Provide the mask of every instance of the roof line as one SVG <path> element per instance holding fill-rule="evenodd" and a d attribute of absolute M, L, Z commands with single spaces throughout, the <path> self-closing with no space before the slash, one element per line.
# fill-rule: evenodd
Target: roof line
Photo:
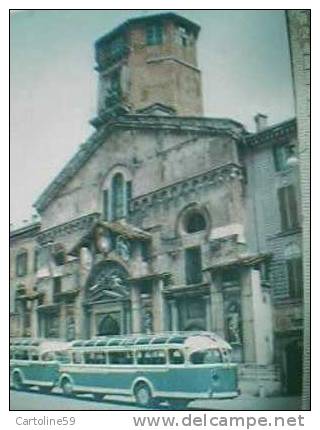
<path fill-rule="evenodd" d="M 130 18 L 125 21 L 106 34 L 97 39 L 94 46 L 97 46 L 111 40 L 116 37 L 119 33 L 123 31 L 131 25 L 138 24 L 144 22 L 157 20 L 161 20 L 170 19 L 180 22 L 184 24 L 190 28 L 192 28 L 197 37 L 200 30 L 200 25 L 188 19 L 181 15 L 171 12 L 167 12 L 163 13 L 155 14 L 143 16 Z"/>
<path fill-rule="evenodd" d="M 246 133 L 245 129 L 242 124 L 232 119 L 218 118 L 194 117 L 164 116 L 140 115 L 134 114 L 132 115 L 124 115 L 111 119 L 98 129 L 88 138 L 86 142 L 81 145 L 79 149 L 67 163 L 49 185 L 44 190 L 36 201 L 33 206 L 37 209 L 39 213 L 45 209 L 51 201 L 66 184 L 79 170 L 104 141 L 105 138 L 115 129 L 120 126 L 134 127 L 138 128 L 142 126 L 145 128 L 151 127 L 155 125 L 159 127 L 174 126 L 178 126 L 177 121 L 179 122 L 179 129 L 183 129 L 187 125 L 189 130 L 192 125 L 199 128 L 203 127 L 203 131 L 213 131 L 232 132 L 232 126 L 237 127 L 240 133 Z M 189 123 L 192 120 L 196 122 L 193 124 Z"/>

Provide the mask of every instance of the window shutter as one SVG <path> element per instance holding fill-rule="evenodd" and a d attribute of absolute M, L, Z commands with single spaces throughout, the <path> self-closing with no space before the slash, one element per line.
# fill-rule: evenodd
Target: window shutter
<path fill-rule="evenodd" d="M 283 231 L 284 231 L 298 227 L 299 223 L 298 218 L 298 214 L 296 196 L 295 189 L 293 185 L 289 185 L 291 186 L 280 188 L 278 190 L 278 197 L 279 205 L 281 220 L 281 226 Z"/>
<path fill-rule="evenodd" d="M 289 294 L 291 298 L 300 298 L 302 297 L 303 287 L 303 281 L 302 262 L 302 258 L 296 258 L 288 260 L 287 261 L 288 282 L 289 284 Z"/>
<path fill-rule="evenodd" d="M 298 226 L 298 216 L 297 205 L 295 189 L 293 185 L 292 185 L 287 188 L 288 194 L 288 207 L 290 219 L 290 227 L 294 228 Z"/>
<path fill-rule="evenodd" d="M 295 296 L 295 291 L 294 272 L 293 267 L 292 260 L 288 260 L 286 263 L 287 266 L 288 280 L 289 293 L 290 297 L 294 298 Z"/>
<path fill-rule="evenodd" d="M 127 213 L 129 213 L 130 206 L 130 202 L 132 197 L 132 181 L 127 181 L 126 184 L 126 193 L 127 209 Z"/>
<path fill-rule="evenodd" d="M 109 199 L 108 190 L 104 190 L 103 193 L 103 219 L 107 221 L 109 220 Z"/>
<path fill-rule="evenodd" d="M 278 199 L 280 212 L 281 222 L 281 226 L 282 230 L 287 230 L 288 228 L 288 222 L 286 206 L 286 189 L 284 188 L 279 188 L 278 191 Z"/>
<path fill-rule="evenodd" d="M 302 297 L 303 293 L 303 273 L 302 258 L 299 258 L 294 260 L 295 265 L 295 269 L 296 287 L 296 296 L 300 298 Z"/>

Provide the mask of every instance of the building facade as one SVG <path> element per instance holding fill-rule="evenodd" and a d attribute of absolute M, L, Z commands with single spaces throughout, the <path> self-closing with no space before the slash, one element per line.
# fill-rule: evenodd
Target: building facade
<path fill-rule="evenodd" d="M 296 187 L 297 170 L 289 164 L 296 144 L 296 124 L 294 119 L 269 127 L 265 115 L 256 115 L 257 133 L 248 133 L 243 125 L 233 120 L 203 117 L 200 71 L 196 61 L 197 25 L 175 14 L 167 13 L 130 20 L 97 41 L 95 47 L 99 85 L 97 115 L 92 121 L 95 131 L 38 199 L 35 206 L 41 217 L 41 224 L 28 239 L 36 251 L 37 269 L 30 281 L 33 295 L 31 332 L 14 331 L 13 335 L 71 339 L 131 333 L 149 333 L 173 330 L 207 330 L 217 332 L 231 343 L 235 360 L 242 364 L 242 379 L 264 380 L 266 389 L 278 390 L 281 382 L 288 392 L 298 388 L 289 385 L 292 356 L 299 365 L 302 316 L 301 293 L 302 289 L 299 198 Z M 11 259 L 13 266 L 18 266 L 18 254 L 24 245 L 17 232 L 12 231 L 16 250 Z M 13 277 L 10 288 L 15 291 L 17 279 Z M 17 310 L 13 318 L 20 318 Z"/>
<path fill-rule="evenodd" d="M 24 225 L 13 229 L 10 233 L 10 335 L 16 337 L 37 337 L 37 332 L 36 309 L 38 302 L 38 295 L 36 290 L 37 268 L 38 259 L 36 238 L 40 228 L 40 224 L 39 220 L 34 219 L 31 223 L 26 222 Z"/>

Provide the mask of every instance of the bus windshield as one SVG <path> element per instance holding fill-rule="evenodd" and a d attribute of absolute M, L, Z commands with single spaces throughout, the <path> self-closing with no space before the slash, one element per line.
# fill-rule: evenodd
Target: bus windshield
<path fill-rule="evenodd" d="M 217 349 L 210 349 L 212 348 L 204 350 L 198 351 L 191 353 L 190 358 L 190 362 L 195 365 L 206 364 L 210 364 L 221 363 L 222 361 L 222 357 L 220 351 Z"/>

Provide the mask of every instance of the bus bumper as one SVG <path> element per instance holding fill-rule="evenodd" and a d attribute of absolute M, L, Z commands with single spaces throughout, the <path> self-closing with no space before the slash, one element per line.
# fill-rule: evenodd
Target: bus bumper
<path fill-rule="evenodd" d="M 218 393 L 216 392 L 210 392 L 208 398 L 213 399 L 229 399 L 237 397 L 240 395 L 240 390 L 238 389 L 237 391 L 227 392 Z"/>

